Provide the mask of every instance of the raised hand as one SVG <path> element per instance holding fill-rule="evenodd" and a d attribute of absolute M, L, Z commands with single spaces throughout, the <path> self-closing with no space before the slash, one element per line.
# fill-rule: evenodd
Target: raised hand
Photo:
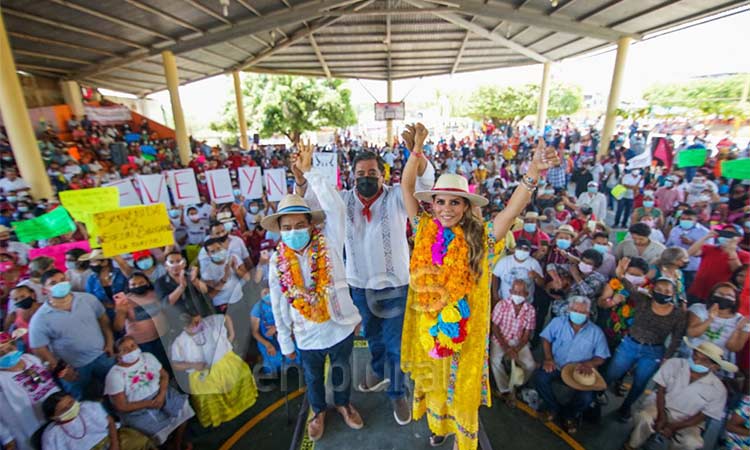
<path fill-rule="evenodd" d="M 535 165 L 538 170 L 545 170 L 551 167 L 559 166 L 561 162 L 558 152 L 552 147 L 548 147 L 543 139 L 540 139 L 539 144 L 534 152 L 532 163 Z"/>
<path fill-rule="evenodd" d="M 417 123 L 414 127 L 415 133 L 414 135 L 415 151 L 421 152 L 425 141 L 429 133 L 426 127 L 421 123 Z"/>
<path fill-rule="evenodd" d="M 408 150 L 411 152 L 414 148 L 414 138 L 415 130 L 414 125 L 405 125 L 405 129 L 402 133 L 402 137 Z"/>
<path fill-rule="evenodd" d="M 299 149 L 294 162 L 293 166 L 302 173 L 306 173 L 311 169 L 312 165 L 312 156 L 314 149 L 313 145 L 308 140 L 307 143 L 300 142 Z"/>

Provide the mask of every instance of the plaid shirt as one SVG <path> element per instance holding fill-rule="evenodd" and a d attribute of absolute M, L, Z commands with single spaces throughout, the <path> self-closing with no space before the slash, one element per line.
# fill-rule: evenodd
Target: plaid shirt
<path fill-rule="evenodd" d="M 566 182 L 566 178 L 565 167 L 562 165 L 558 166 L 549 168 L 547 174 L 547 180 L 550 185 L 557 189 L 565 188 Z"/>
<path fill-rule="evenodd" d="M 533 331 L 535 327 L 535 310 L 531 303 L 524 302 L 517 316 L 514 305 L 511 300 L 507 299 L 497 303 L 492 313 L 492 320 L 493 324 L 497 325 L 506 341 L 510 344 L 515 346 L 521 338 L 525 330 Z M 499 344 L 494 334 L 493 339 Z"/>

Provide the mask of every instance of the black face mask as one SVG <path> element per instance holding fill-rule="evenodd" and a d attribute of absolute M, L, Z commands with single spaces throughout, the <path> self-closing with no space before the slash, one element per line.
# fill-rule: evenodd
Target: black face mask
<path fill-rule="evenodd" d="M 151 288 L 147 285 L 141 285 L 143 286 L 132 287 L 134 288 L 129 288 L 129 292 L 134 294 L 137 295 L 143 295 L 147 293 L 150 289 Z"/>
<path fill-rule="evenodd" d="M 378 191 L 378 177 L 363 176 L 365 177 L 358 177 L 356 180 L 356 187 L 357 191 L 362 197 L 369 198 L 373 197 Z"/>
<path fill-rule="evenodd" d="M 9 240 L 4 240 L 0 241 L 0 248 L 7 248 L 9 244 Z"/>
<path fill-rule="evenodd" d="M 101 273 L 105 266 L 103 265 L 96 265 L 94 266 L 90 266 L 90 269 L 95 273 Z"/>
<path fill-rule="evenodd" d="M 726 298 L 715 294 L 709 299 L 707 307 L 711 308 L 709 307 L 714 304 L 718 304 L 720 309 L 725 310 L 727 309 L 734 310 L 736 306 L 736 302 L 732 299 Z"/>
<path fill-rule="evenodd" d="M 655 302 L 659 304 L 667 304 L 672 302 L 673 298 L 671 295 L 669 295 L 657 292 L 653 292 L 652 296 Z"/>
<path fill-rule="evenodd" d="M 25 310 L 27 310 L 31 308 L 33 304 L 34 300 L 30 297 L 27 297 L 22 300 L 17 300 L 15 303 L 16 307 Z"/>

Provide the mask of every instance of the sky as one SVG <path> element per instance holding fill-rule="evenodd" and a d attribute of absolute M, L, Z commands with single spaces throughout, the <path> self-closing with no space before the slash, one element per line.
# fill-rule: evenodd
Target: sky
<path fill-rule="evenodd" d="M 742 72 L 750 73 L 750 52 L 747 47 L 750 42 L 750 9 L 743 12 L 688 28 L 633 43 L 629 50 L 621 95 L 621 101 L 630 102 L 639 100 L 643 91 L 653 84 L 681 81 L 700 76 Z M 434 98 L 435 89 L 470 92 L 483 84 L 512 85 L 541 82 L 542 64 L 528 66 L 397 81 L 394 82 L 394 101 L 416 102 Z M 581 85 L 585 94 L 601 95 L 605 100 L 609 90 L 615 55 L 614 47 L 610 50 L 553 63 L 552 81 Z M 206 123 L 219 118 L 227 99 L 232 95 L 232 75 L 221 75 L 180 87 L 180 96 L 188 121 L 192 123 Z M 348 80 L 347 84 L 351 92 L 354 105 L 374 102 L 370 92 L 380 101 L 386 101 L 386 83 L 382 81 L 361 80 Z M 169 96 L 165 90 L 148 96 L 168 108 Z"/>

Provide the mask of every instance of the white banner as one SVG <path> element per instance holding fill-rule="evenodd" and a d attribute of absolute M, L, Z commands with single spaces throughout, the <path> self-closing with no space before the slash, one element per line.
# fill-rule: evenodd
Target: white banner
<path fill-rule="evenodd" d="M 651 166 L 652 160 L 652 154 L 649 146 L 644 152 L 632 158 L 628 161 L 627 168 L 630 169 L 637 169 Z"/>
<path fill-rule="evenodd" d="M 264 175 L 267 197 L 268 201 L 279 201 L 287 194 L 286 175 L 286 169 L 266 169 Z"/>
<path fill-rule="evenodd" d="M 326 174 L 329 184 L 335 188 L 337 187 L 337 154 L 335 153 L 317 152 L 313 154 L 313 167 L 319 168 Z"/>
<path fill-rule="evenodd" d="M 133 185 L 131 178 L 126 178 L 108 183 L 103 185 L 103 187 L 115 187 L 118 189 L 120 198 L 120 207 L 134 206 L 141 205 L 141 201 L 136 190 Z"/>
<path fill-rule="evenodd" d="M 247 201 L 249 200 L 262 198 L 263 194 L 262 176 L 260 168 L 256 166 L 252 167 L 246 166 L 238 168 L 238 174 L 240 190 Z"/>
<path fill-rule="evenodd" d="M 149 205 L 159 203 L 164 203 L 167 208 L 171 208 L 171 202 L 169 198 L 165 176 L 161 174 L 154 174 L 152 175 L 138 175 L 138 180 L 140 187 L 141 198 L 144 205 Z"/>
<path fill-rule="evenodd" d="M 84 111 L 89 120 L 97 122 L 104 125 L 113 124 L 119 124 L 125 122 L 131 121 L 132 119 L 131 111 L 126 106 L 112 106 L 104 107 L 84 106 Z"/>
<path fill-rule="evenodd" d="M 234 197 L 231 179 L 228 169 L 218 169 L 205 172 L 211 201 L 217 204 L 232 202 Z"/>
<path fill-rule="evenodd" d="M 169 172 L 169 186 L 171 190 L 174 201 L 176 205 L 192 205 L 200 202 L 200 197 L 193 169 L 181 169 L 179 170 L 173 170 Z"/>

